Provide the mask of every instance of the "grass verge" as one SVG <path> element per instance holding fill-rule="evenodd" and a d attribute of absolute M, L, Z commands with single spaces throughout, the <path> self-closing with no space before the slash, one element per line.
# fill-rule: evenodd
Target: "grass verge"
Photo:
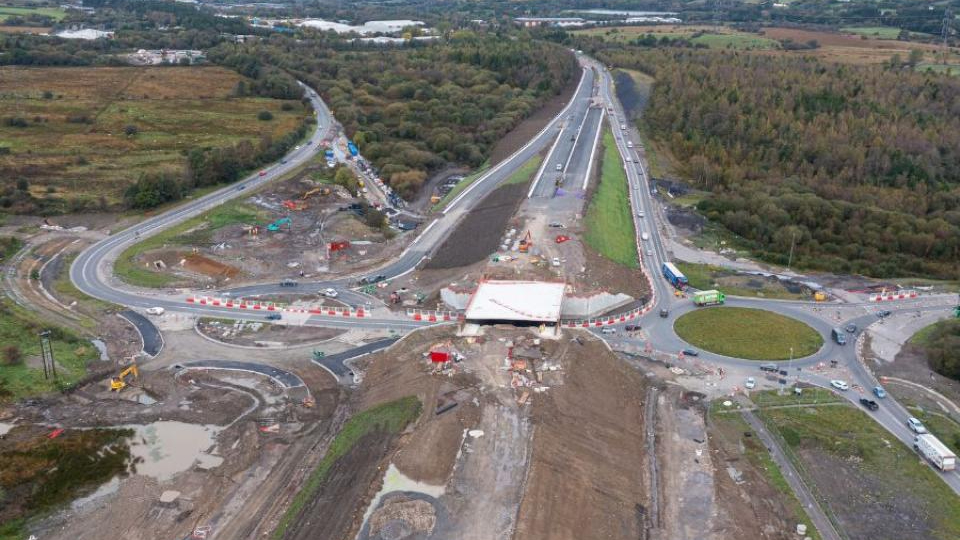
<path fill-rule="evenodd" d="M 824 388 L 815 387 L 811 388 L 804 388 L 798 396 L 791 388 L 782 395 L 775 390 L 752 392 L 751 399 L 755 405 L 759 408 L 782 406 L 810 405 L 827 404 L 839 404 L 846 403 L 846 401 L 833 392 Z M 785 369 L 787 366 L 780 366 Z"/>
<path fill-rule="evenodd" d="M 125 249 L 116 260 L 114 266 L 114 273 L 123 280 L 131 285 L 156 288 L 163 287 L 177 280 L 175 276 L 154 271 L 139 264 L 136 260 L 139 256 L 148 251 L 170 245 L 195 245 L 209 242 L 213 232 L 225 226 L 238 223 L 257 223 L 262 215 L 252 206 L 237 202 L 228 202 L 198 216 L 148 238 Z"/>
<path fill-rule="evenodd" d="M 601 255 L 613 261 L 630 268 L 638 268 L 638 257 L 635 239 L 635 231 L 630 208 L 627 178 L 611 131 L 607 127 L 604 131 L 603 140 L 604 146 L 600 182 L 593 195 L 586 213 L 584 241 Z"/>
<path fill-rule="evenodd" d="M 410 396 L 380 405 L 362 412 L 348 420 L 332 442 L 325 456 L 311 474 L 304 485 L 296 495 L 274 531 L 271 538 L 278 540 L 282 539 L 287 529 L 299 516 L 309 501 L 313 499 L 321 487 L 330 469 L 338 459 L 346 455 L 361 438 L 374 431 L 381 430 L 391 434 L 399 433 L 411 422 L 415 421 L 420 414 L 422 406 L 418 398 L 414 396 Z"/>
<path fill-rule="evenodd" d="M 470 185 L 489 170 L 491 166 L 488 160 L 475 171 L 462 180 L 436 204 L 432 206 L 431 211 L 438 211 L 442 210 L 458 195 L 462 192 Z"/>
<path fill-rule="evenodd" d="M 848 522 L 862 519 L 865 511 L 887 515 L 907 527 L 917 520 L 923 521 L 923 529 L 929 528 L 929 536 L 946 540 L 960 538 L 960 500 L 932 469 L 920 460 L 915 452 L 897 440 L 860 410 L 849 406 L 769 409 L 761 411 L 760 417 L 768 427 L 782 438 L 785 450 L 819 498 L 826 501 L 829 512 Z M 819 485 L 810 471 L 820 469 L 820 476 L 834 474 L 845 478 L 844 482 Z M 816 463 L 825 459 L 844 470 L 824 471 L 824 463 Z M 891 532 L 891 537 L 910 537 Z M 864 493 L 865 485 L 870 487 L 869 495 Z"/>
<path fill-rule="evenodd" d="M 0 237 L 0 263 L 7 261 L 21 249 L 23 245 L 22 241 L 16 237 Z"/>
<path fill-rule="evenodd" d="M 793 358 L 801 358 L 814 353 L 823 345 L 823 339 L 814 329 L 797 320 L 765 310 L 745 308 L 711 307 L 690 312 L 677 319 L 674 326 L 676 333 L 687 342 L 708 351 L 731 357 L 755 360 L 785 360 L 791 357 L 791 349 Z"/>
<path fill-rule="evenodd" d="M 718 428 L 721 434 L 730 433 L 736 433 L 741 435 L 738 446 L 742 449 L 742 454 L 751 465 L 763 474 L 769 484 L 780 492 L 787 507 L 792 513 L 795 520 L 807 524 L 807 536 L 814 540 L 818 540 L 822 537 L 817 531 L 802 504 L 787 482 L 781 471 L 750 426 L 739 413 L 711 415 L 709 420 Z M 750 433 L 749 437 L 741 436 Z"/>
<path fill-rule="evenodd" d="M 543 159 L 543 155 L 537 154 L 532 157 L 506 179 L 502 185 L 519 184 L 523 184 L 529 182 L 537 171 Z"/>
<path fill-rule="evenodd" d="M 6 299 L 0 299 L 0 353 L 4 364 L 0 368 L 0 401 L 14 400 L 29 396 L 55 391 L 80 379 L 85 375 L 87 363 L 98 358 L 98 353 L 92 345 L 68 330 L 51 325 Z M 40 360 L 40 331 L 49 330 L 54 357 L 56 361 L 59 384 L 51 378 L 45 378 Z"/>

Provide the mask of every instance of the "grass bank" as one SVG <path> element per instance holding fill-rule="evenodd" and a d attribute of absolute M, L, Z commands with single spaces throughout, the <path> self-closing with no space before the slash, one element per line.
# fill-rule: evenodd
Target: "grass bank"
<path fill-rule="evenodd" d="M 467 176 L 462 180 L 436 204 L 432 206 L 431 210 L 436 211 L 443 210 L 451 201 L 491 168 L 489 159 L 475 171 L 471 174 Z"/>
<path fill-rule="evenodd" d="M 56 391 L 63 385 L 72 384 L 85 375 L 87 363 L 100 357 L 93 345 L 67 330 L 50 324 L 6 299 L 0 299 L 0 402 Z M 45 379 L 40 358 L 40 332 L 49 330 L 60 386 L 52 378 Z"/>
<path fill-rule="evenodd" d="M 788 289 L 779 280 L 741 274 L 721 267 L 705 264 L 679 262 L 675 264 L 687 277 L 691 287 L 702 290 L 718 289 L 728 295 L 763 298 L 786 299 L 812 299 L 811 295 L 803 291 L 795 292 Z"/>
<path fill-rule="evenodd" d="M 785 449 L 817 496 L 825 501 L 830 513 L 840 520 L 841 524 L 862 530 L 847 530 L 851 537 L 929 538 L 952 539 L 960 538 L 960 500 L 935 472 L 918 458 L 915 452 L 893 437 L 863 412 L 851 406 L 762 409 L 760 416 L 770 429 L 779 435 L 785 443 Z M 888 534 L 877 536 L 878 529 L 888 530 Z"/>
<path fill-rule="evenodd" d="M 419 416 L 422 408 L 420 401 L 414 395 L 383 404 L 359 413 L 346 422 L 342 429 L 331 443 L 324 457 L 296 495 L 271 536 L 275 540 L 280 540 L 294 520 L 298 518 L 305 507 L 316 495 L 326 478 L 328 472 L 337 460 L 349 453 L 356 443 L 369 433 L 380 430 L 390 434 L 399 433 Z"/>
<path fill-rule="evenodd" d="M 543 160 L 543 154 L 536 154 L 526 162 L 506 179 L 503 183 L 503 185 L 515 184 L 521 184 L 529 182 L 536 173 Z"/>
<path fill-rule="evenodd" d="M 601 255 L 622 265 L 632 268 L 638 268 L 638 257 L 635 239 L 635 231 L 631 211 L 626 174 L 612 134 L 608 128 L 603 133 L 603 153 L 600 182 L 593 195 L 586 213 L 584 241 Z"/>
<path fill-rule="evenodd" d="M 695 346 L 725 356 L 755 360 L 786 360 L 791 357 L 800 358 L 815 353 L 823 344 L 823 339 L 814 329 L 797 320 L 765 310 L 745 308 L 713 307 L 695 310 L 684 315 L 675 321 L 674 329 L 681 338 Z"/>
<path fill-rule="evenodd" d="M 148 251 L 166 246 L 182 246 L 202 244 L 209 242 L 213 233 L 220 228 L 237 223 L 257 223 L 263 218 L 260 212 L 253 206 L 238 202 L 228 202 L 198 216 L 148 238 L 125 249 L 116 260 L 114 266 L 114 274 L 131 285 L 156 288 L 163 287 L 178 280 L 175 276 L 155 271 L 143 263 L 137 262 L 137 258 Z"/>

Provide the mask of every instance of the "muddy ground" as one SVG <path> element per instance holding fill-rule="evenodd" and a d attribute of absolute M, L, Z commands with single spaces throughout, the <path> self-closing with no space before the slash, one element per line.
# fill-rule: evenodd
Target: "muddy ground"
<path fill-rule="evenodd" d="M 626 365 L 597 340 L 585 337 L 582 345 L 565 339 L 559 356 L 564 359 L 563 385 L 551 389 L 534 403 L 531 417 L 534 428 L 532 457 L 515 539 L 643 538 L 645 508 L 648 503 L 644 446 L 643 397 L 647 382 L 641 374 Z"/>
<path fill-rule="evenodd" d="M 288 346 L 329 340 L 345 333 L 347 330 L 340 329 L 298 326 L 294 327 L 247 321 L 228 321 L 201 319 L 196 326 L 200 333 L 210 338 L 227 344 L 254 347 Z"/>

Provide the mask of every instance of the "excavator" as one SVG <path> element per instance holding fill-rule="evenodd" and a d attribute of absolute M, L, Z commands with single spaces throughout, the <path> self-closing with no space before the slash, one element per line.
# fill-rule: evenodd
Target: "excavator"
<path fill-rule="evenodd" d="M 527 253 L 532 245 L 533 245 L 531 232 L 527 231 L 526 235 L 520 240 L 519 245 L 519 253 Z"/>
<path fill-rule="evenodd" d="M 283 217 L 268 225 L 267 226 L 268 231 L 275 232 L 279 232 L 283 225 L 286 225 L 288 229 L 292 226 L 292 220 L 288 217 Z"/>
<path fill-rule="evenodd" d="M 118 376 L 111 378 L 110 385 L 111 391 L 118 392 L 124 389 L 128 384 L 126 380 L 128 376 L 132 376 L 134 380 L 138 380 L 139 376 L 139 372 L 136 363 L 132 363 L 118 374 Z"/>
<path fill-rule="evenodd" d="M 306 192 L 301 196 L 301 200 L 305 201 L 314 195 L 319 193 L 322 197 L 323 196 L 329 195 L 331 191 L 330 188 L 324 187 L 318 187 L 310 190 Z"/>

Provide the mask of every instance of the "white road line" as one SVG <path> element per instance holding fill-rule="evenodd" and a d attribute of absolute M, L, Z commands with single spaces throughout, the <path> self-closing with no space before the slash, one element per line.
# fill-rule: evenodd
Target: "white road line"
<path fill-rule="evenodd" d="M 596 152 L 603 129 L 602 129 L 604 118 L 606 114 L 605 109 L 601 111 L 601 117 L 593 145 L 589 155 L 588 166 L 581 190 L 586 191 L 592 171 L 593 166 L 596 156 Z"/>

